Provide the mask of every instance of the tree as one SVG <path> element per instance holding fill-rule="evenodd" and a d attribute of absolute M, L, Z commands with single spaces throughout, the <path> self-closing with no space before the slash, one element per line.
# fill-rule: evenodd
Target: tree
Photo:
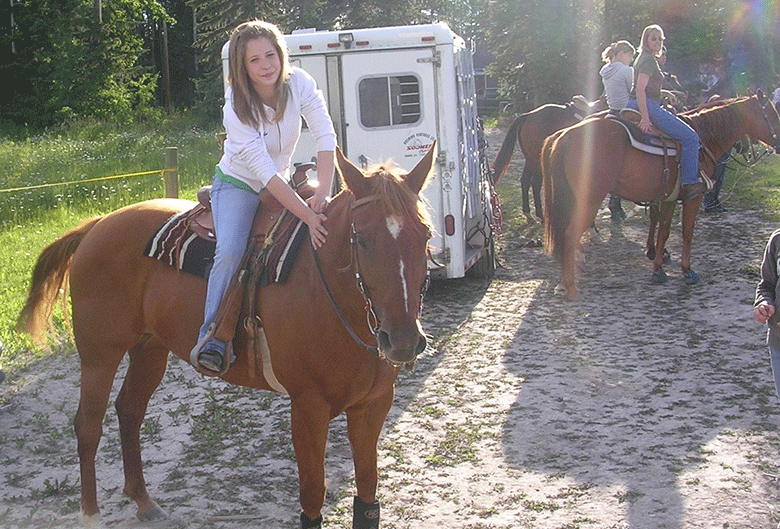
<path fill-rule="evenodd" d="M 575 93 L 585 93 L 587 81 L 596 65 L 592 57 L 596 55 L 585 51 L 597 47 L 594 37 L 594 27 L 600 27 L 599 9 L 593 2 L 580 0 L 496 0 L 491 7 L 486 29 L 488 43 L 497 56 L 496 62 L 488 69 L 489 73 L 498 77 L 500 90 L 507 95 L 513 96 L 518 110 L 531 108 L 550 101 L 566 101 Z"/>
<path fill-rule="evenodd" d="M 155 73 L 140 66 L 137 61 L 144 51 L 140 30 L 144 20 L 164 18 L 165 12 L 156 0 L 113 0 L 102 5 L 102 24 L 98 19 L 93 0 L 35 0 L 14 6 L 14 24 L 4 36 L 6 53 L 0 57 L 0 69 L 14 81 L 0 98 L 1 115 L 13 122 L 39 128 L 77 116 L 88 116 L 115 122 L 127 122 L 152 105 L 156 78 Z"/>
<path fill-rule="evenodd" d="M 702 80 L 705 72 L 712 70 L 722 81 L 716 88 L 727 95 L 745 94 L 750 88 L 775 86 L 780 55 L 780 20 L 778 16 L 778 1 L 752 2 L 744 0 L 533 0 L 493 0 L 484 28 L 489 46 L 498 57 L 488 72 L 498 77 L 501 92 L 515 100 L 517 110 L 527 110 L 544 103 L 568 101 L 573 94 L 582 93 L 594 98 L 602 89 L 597 74 L 601 51 L 610 43 L 624 38 L 638 46 L 643 27 L 653 23 L 661 25 L 667 36 L 668 58 L 667 69 L 678 75 L 694 96 L 704 97 Z"/>

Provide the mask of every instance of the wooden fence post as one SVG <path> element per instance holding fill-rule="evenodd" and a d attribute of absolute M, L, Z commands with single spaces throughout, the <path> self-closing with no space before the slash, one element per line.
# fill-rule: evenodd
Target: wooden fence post
<path fill-rule="evenodd" d="M 165 198 L 178 198 L 179 194 L 178 169 L 178 147 L 166 147 L 165 176 L 164 175 L 165 187 Z"/>

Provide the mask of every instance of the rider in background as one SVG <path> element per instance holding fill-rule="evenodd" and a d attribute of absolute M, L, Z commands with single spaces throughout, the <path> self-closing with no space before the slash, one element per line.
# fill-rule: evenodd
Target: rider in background
<path fill-rule="evenodd" d="M 610 113 L 618 115 L 628 102 L 633 84 L 634 72 L 631 66 L 636 51 L 633 45 L 625 40 L 620 40 L 609 45 L 602 53 L 602 59 L 606 63 L 599 71 L 604 86 L 605 94 Z M 612 220 L 626 219 L 626 214 L 622 207 L 620 195 L 610 195 L 609 206 Z"/>
<path fill-rule="evenodd" d="M 656 58 L 663 77 L 662 88 L 662 95 L 666 103 L 671 106 L 674 111 L 678 113 L 685 110 L 685 105 L 689 96 L 680 83 L 676 76 L 664 70 L 667 59 L 667 50 L 666 46 L 662 46 L 661 54 Z"/>
<path fill-rule="evenodd" d="M 698 178 L 699 169 L 698 162 L 700 143 L 697 132 L 674 114 L 663 108 L 661 91 L 663 82 L 663 74 L 656 59 L 662 52 L 664 34 L 661 27 L 655 24 L 646 27 L 642 34 L 642 42 L 639 49 L 639 55 L 634 63 L 634 83 L 631 98 L 626 106 L 640 111 L 641 116 L 639 127 L 644 133 L 649 133 L 653 126 L 679 141 L 681 145 L 680 172 L 683 196 L 690 199 L 702 194 L 707 188 Z"/>

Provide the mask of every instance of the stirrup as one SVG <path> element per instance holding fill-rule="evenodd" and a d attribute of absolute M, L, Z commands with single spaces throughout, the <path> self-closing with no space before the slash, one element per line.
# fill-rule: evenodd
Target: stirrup
<path fill-rule="evenodd" d="M 212 321 L 206 334 L 195 346 L 191 351 L 189 360 L 191 365 L 200 373 L 206 376 L 219 377 L 223 376 L 230 368 L 236 358 L 233 352 L 232 340 L 228 341 L 224 352 L 223 365 L 222 371 L 218 373 L 204 368 L 199 364 L 198 359 L 200 353 L 203 348 L 213 337 L 216 331 L 216 323 Z"/>

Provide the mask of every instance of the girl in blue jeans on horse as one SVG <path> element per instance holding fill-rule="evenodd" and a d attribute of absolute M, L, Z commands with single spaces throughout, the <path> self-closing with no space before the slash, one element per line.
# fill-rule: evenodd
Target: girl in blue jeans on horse
<path fill-rule="evenodd" d="M 656 59 L 662 52 L 664 34 L 661 27 L 655 24 L 646 27 L 642 34 L 642 42 L 639 48 L 639 55 L 634 63 L 634 86 L 627 107 L 638 110 L 642 116 L 638 126 L 643 132 L 650 133 L 652 125 L 681 143 L 680 173 L 684 198 L 693 198 L 703 193 L 706 189 L 705 184 L 698 179 L 699 167 L 698 161 L 700 144 L 697 132 L 675 115 L 661 106 L 661 90 L 664 77 Z"/>
<path fill-rule="evenodd" d="M 226 368 L 226 343 L 210 336 L 213 321 L 232 277 L 237 270 L 246 249 L 255 212 L 259 204 L 258 194 L 264 187 L 288 210 L 307 224 L 312 244 L 316 250 L 325 242 L 327 232 L 323 224 L 335 166 L 336 135 L 321 91 L 317 89 L 314 79 L 303 70 L 290 65 L 283 35 L 275 25 L 256 20 L 241 24 L 232 33 L 229 45 L 229 86 L 223 111 L 223 124 L 227 135 L 222 158 L 216 168 L 211 197 L 217 241 L 214 262 L 209 275 L 204 318 L 198 341 L 200 348 L 197 359 L 201 368 L 214 373 L 224 372 Z M 304 202 L 286 181 L 289 177 L 292 155 L 300 135 L 303 115 L 317 144 L 317 171 L 319 185 L 314 195 Z"/>

